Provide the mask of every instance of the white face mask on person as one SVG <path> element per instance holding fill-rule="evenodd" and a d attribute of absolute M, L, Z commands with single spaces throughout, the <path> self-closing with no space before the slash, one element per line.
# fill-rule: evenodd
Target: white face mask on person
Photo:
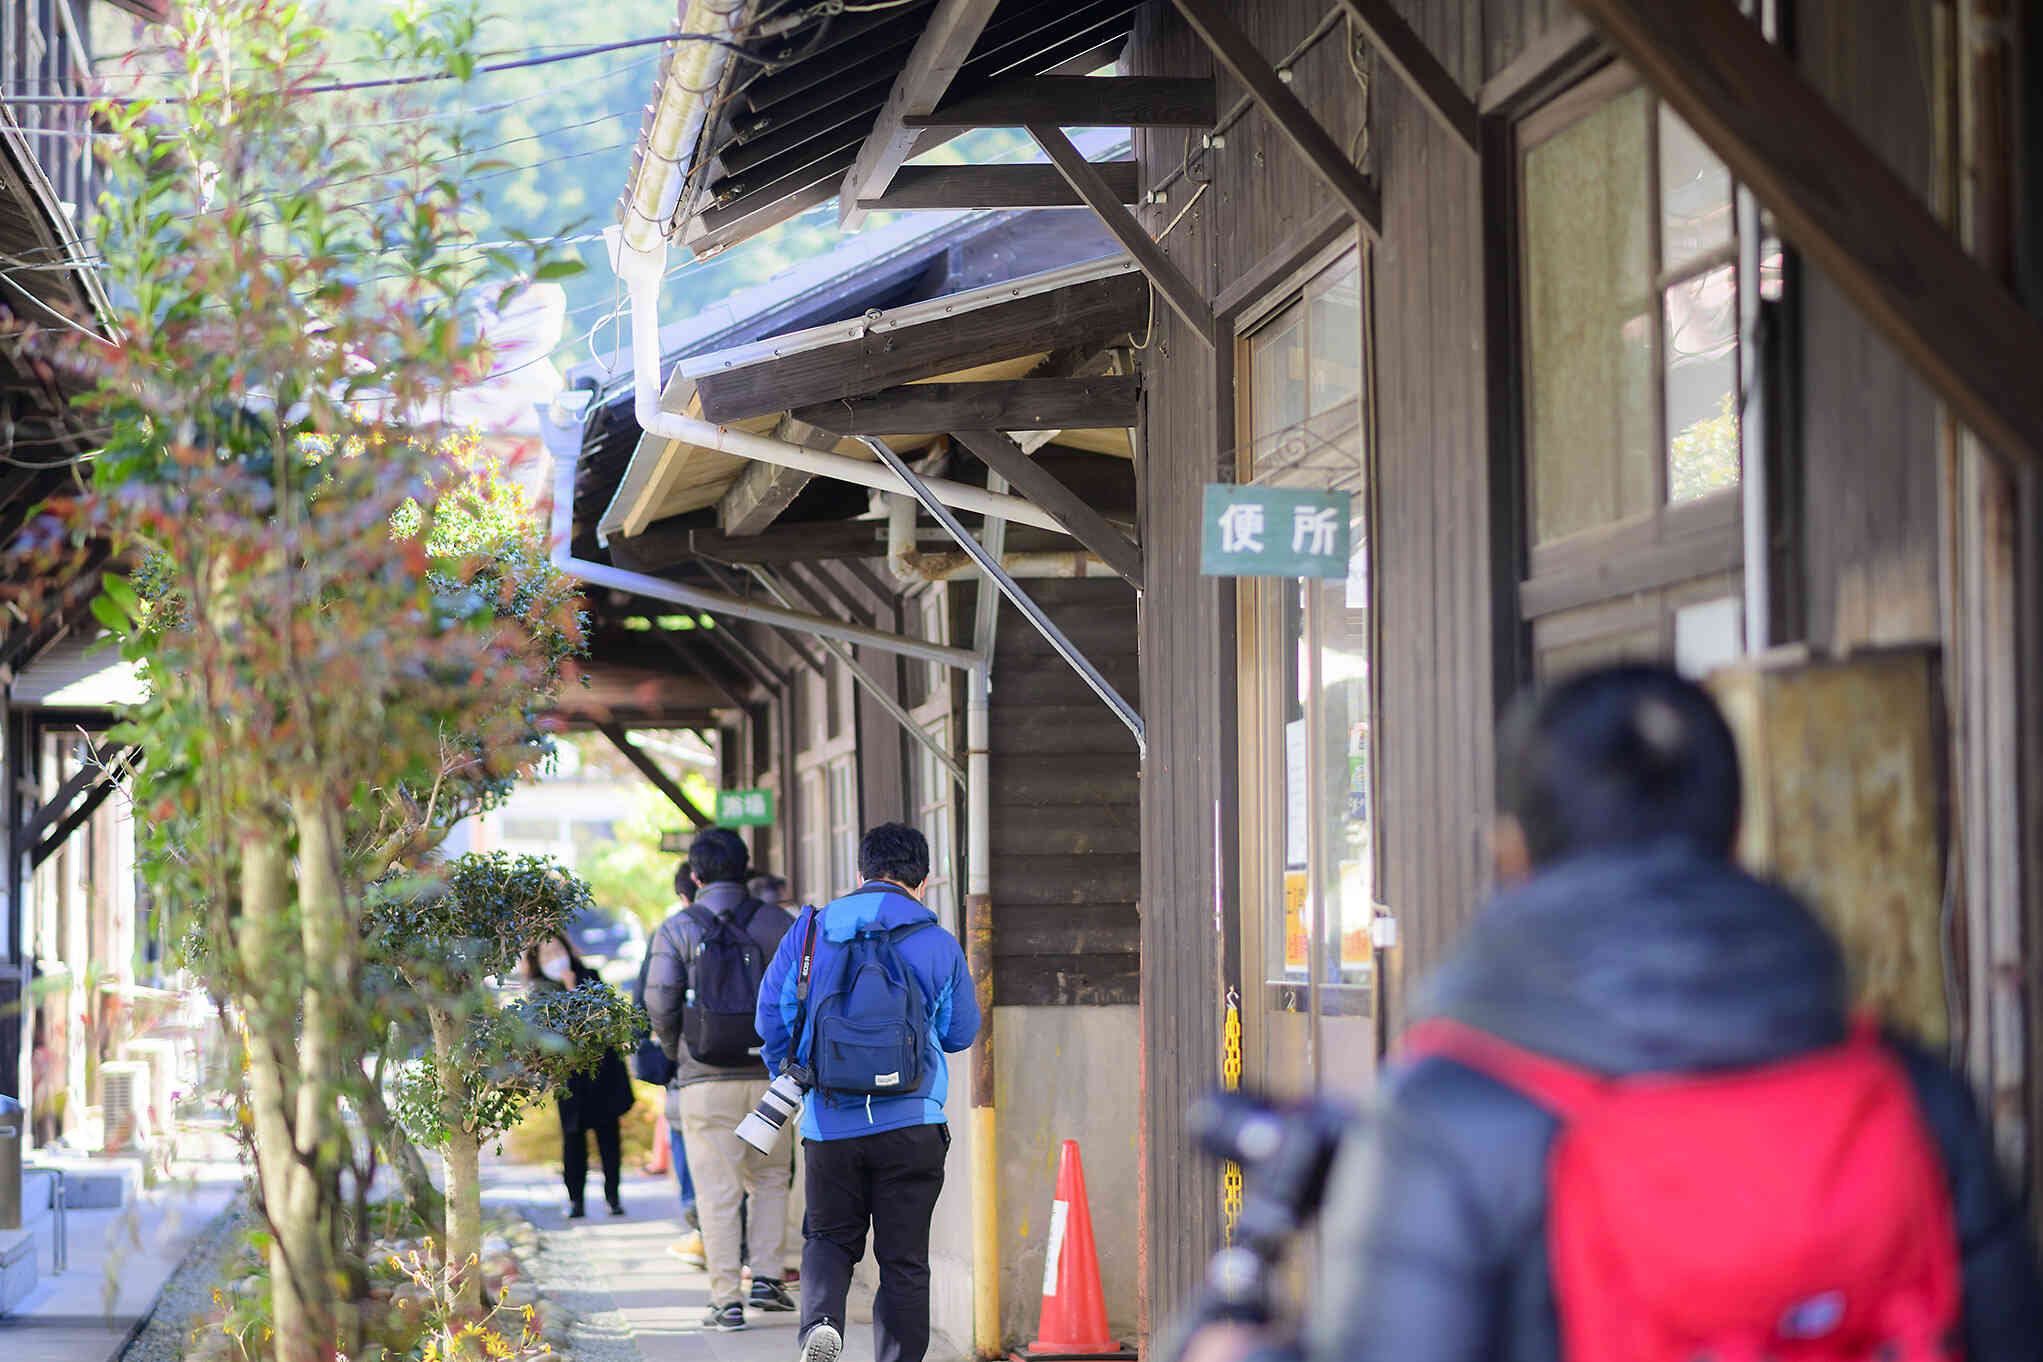
<path fill-rule="evenodd" d="M 541 971 L 548 978 L 557 982 L 565 982 L 571 971 L 570 961 L 564 957 L 555 957 L 541 961 Z"/>

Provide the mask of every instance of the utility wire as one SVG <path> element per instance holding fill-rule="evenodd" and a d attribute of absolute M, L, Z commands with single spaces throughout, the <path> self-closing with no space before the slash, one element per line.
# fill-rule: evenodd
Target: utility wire
<path fill-rule="evenodd" d="M 754 62 L 761 60 L 746 52 L 742 45 L 715 34 L 678 33 L 628 40 L 513 61 L 477 66 L 467 78 L 446 72 L 309 86 L 289 92 L 294 95 L 342 93 L 469 79 L 474 76 L 559 63 L 659 43 L 695 41 L 712 43 Z M 136 101 L 170 104 L 187 102 L 187 97 L 176 95 L 152 96 L 78 96 L 50 95 L 27 97 L 5 95 L 6 102 L 89 106 Z"/>

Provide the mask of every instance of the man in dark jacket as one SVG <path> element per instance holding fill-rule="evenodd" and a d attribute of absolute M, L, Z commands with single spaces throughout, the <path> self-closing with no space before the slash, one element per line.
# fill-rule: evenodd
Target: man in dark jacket
<path fill-rule="evenodd" d="M 1712 701 L 1700 689 L 1661 669 L 1625 666 L 1579 676 L 1522 704 L 1499 739 L 1498 893 L 1422 996 L 1416 1015 L 1452 1019 L 1580 1069 L 1608 1076 L 1738 1070 L 1774 1063 L 1841 1042 L 1848 1031 L 1845 966 L 1834 940 L 1794 896 L 1739 871 L 1730 860 L 1739 816 L 1739 773 L 1734 741 Z M 1375 1116 L 1338 1156 L 1323 1215 L 1323 1278 L 1297 1343 L 1275 1346 L 1233 1329 L 1211 1329 L 1194 1342 L 1197 1362 L 1253 1356 L 1348 1362 L 1563 1362 L 1554 1286 L 1547 1259 L 1547 1161 L 1558 1127 L 1550 1112 L 1497 1080 L 1445 1057 L 1426 1057 L 1386 1071 Z M 1970 1090 L 1949 1069 L 1911 1045 L 1893 1040 L 1947 1172 L 1962 1256 L 1964 1355 L 1969 1362 L 2030 1362 L 2043 1357 L 2043 1299 L 2023 1209 L 2005 1187 Z"/>
<path fill-rule="evenodd" d="M 667 919 L 654 936 L 646 975 L 645 1006 L 655 1034 L 677 1069 L 668 1094 L 668 1124 L 682 1133 L 687 1165 L 695 1186 L 697 1215 L 710 1281 L 711 1309 L 703 1327 L 720 1333 L 745 1328 L 747 1299 L 754 1310 L 793 1312 L 797 1305 L 781 1281 L 791 1171 L 786 1155 L 764 1156 L 734 1135 L 735 1128 L 765 1093 L 769 1074 L 757 1054 L 738 1067 L 707 1063 L 691 1054 L 682 1033 L 684 1008 L 689 996 L 689 972 L 704 944 L 704 926 L 685 908 Z M 759 947 L 761 960 L 772 960 L 792 920 L 786 910 L 749 899 L 745 883 L 750 855 L 741 838 L 726 828 L 706 828 L 690 847 L 689 866 L 700 887 L 692 906 L 732 923 L 751 914 L 743 929 Z M 748 1299 L 742 1288 L 741 1260 L 747 1247 L 754 1276 Z"/>

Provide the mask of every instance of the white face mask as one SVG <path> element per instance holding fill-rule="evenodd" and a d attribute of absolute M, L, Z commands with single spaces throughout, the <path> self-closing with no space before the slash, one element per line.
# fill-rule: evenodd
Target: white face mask
<path fill-rule="evenodd" d="M 541 961 L 541 972 L 548 978 L 557 982 L 564 982 L 569 974 L 571 968 L 569 960 L 563 956 Z"/>

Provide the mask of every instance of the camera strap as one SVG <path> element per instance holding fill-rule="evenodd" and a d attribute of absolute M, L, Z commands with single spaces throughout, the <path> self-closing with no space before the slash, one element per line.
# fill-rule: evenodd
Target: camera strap
<path fill-rule="evenodd" d="M 793 1063 L 799 1048 L 805 1024 L 812 975 L 817 928 L 821 909 L 812 907 L 810 911 L 810 919 L 797 969 L 796 997 L 798 1005 L 790 1040 L 787 1062 Z"/>

